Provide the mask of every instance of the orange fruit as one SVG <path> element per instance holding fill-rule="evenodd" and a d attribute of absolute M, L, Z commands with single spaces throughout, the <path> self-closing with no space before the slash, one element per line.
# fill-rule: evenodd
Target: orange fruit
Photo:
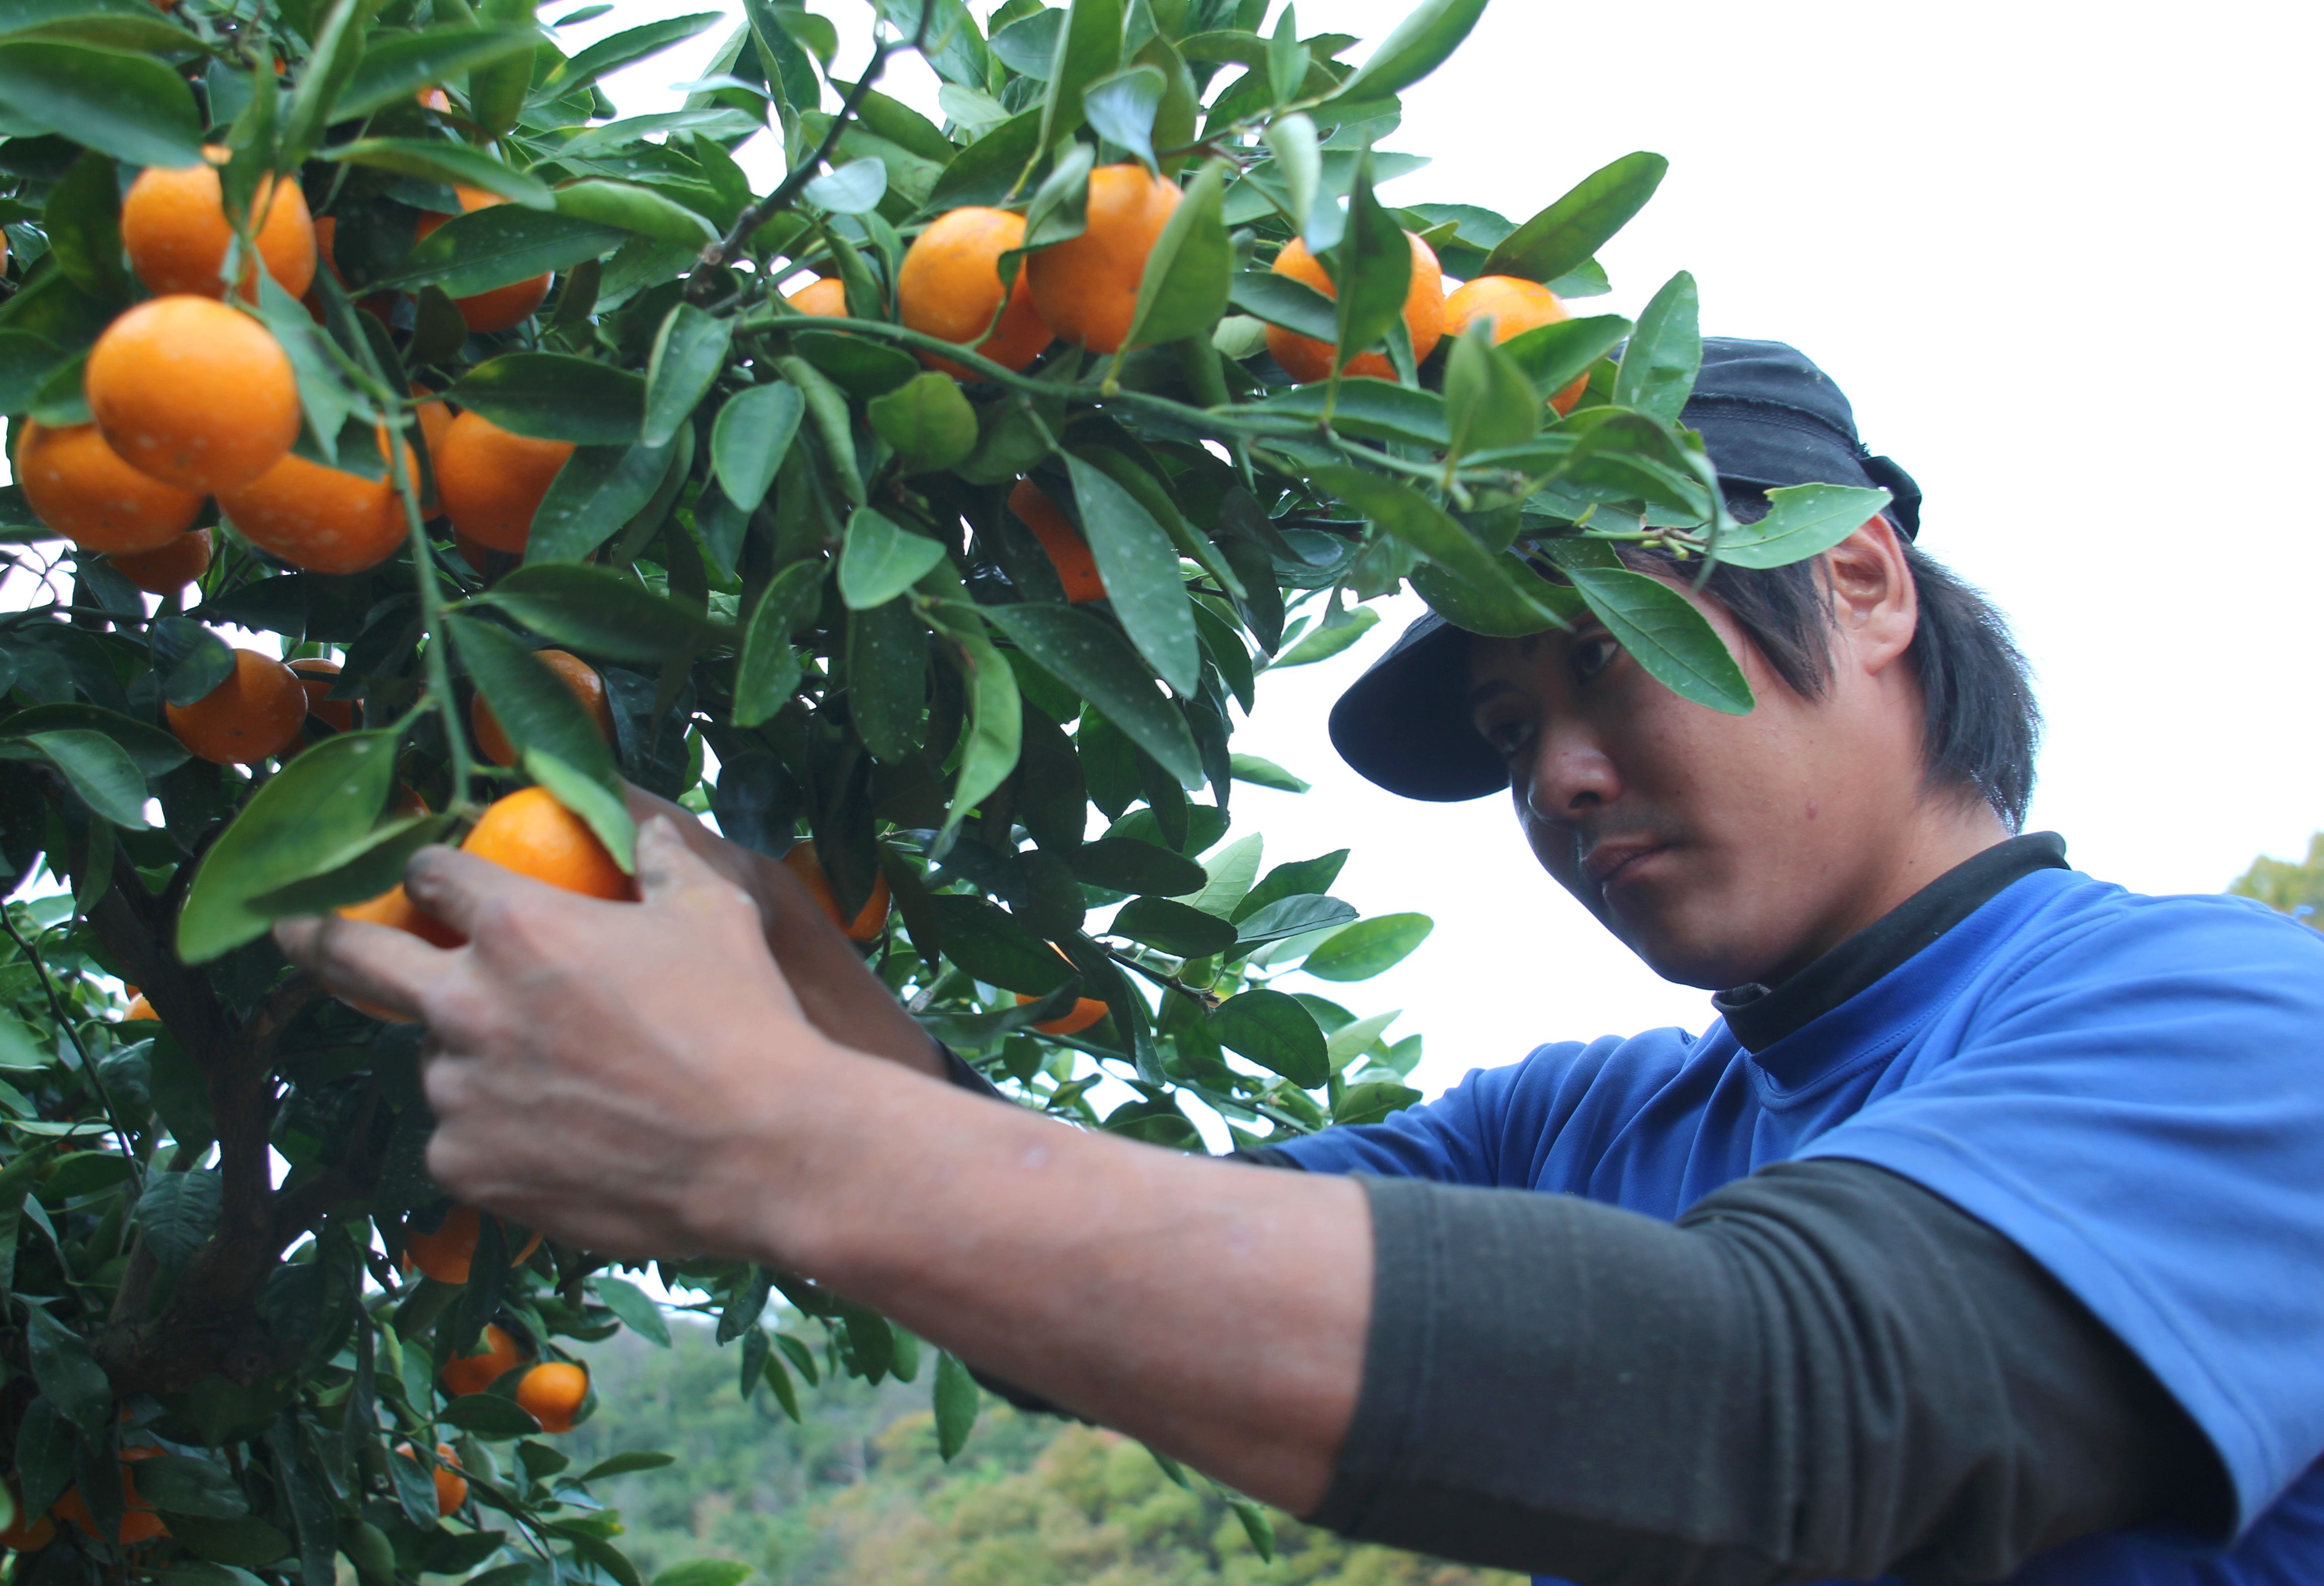
<path fill-rule="evenodd" d="M 345 279 L 336 263 L 335 253 L 337 217 L 330 216 L 315 217 L 312 222 L 318 263 L 339 285 L 345 286 Z"/>
<path fill-rule="evenodd" d="M 299 675 L 307 700 L 307 711 L 340 733 L 353 731 L 355 720 L 355 702 L 347 699 L 333 699 L 328 696 L 341 669 L 338 663 L 321 658 L 306 658 L 287 662 L 291 671 Z"/>
<path fill-rule="evenodd" d="M 166 596 L 172 595 L 202 577 L 212 559 L 213 538 L 209 529 L 185 531 L 151 550 L 110 555 L 109 563 L 134 586 L 147 592 Z"/>
<path fill-rule="evenodd" d="M 1107 592 L 1097 571 L 1090 548 L 1054 501 L 1029 479 L 1020 479 L 1010 493 L 1008 507 L 1032 530 L 1056 567 L 1069 603 L 1081 604 L 1107 598 Z"/>
<path fill-rule="evenodd" d="M 447 1391 L 455 1397 L 481 1392 L 490 1388 L 500 1377 L 523 1364 L 529 1358 L 511 1334 L 496 1324 L 487 1324 L 483 1332 L 485 1353 L 454 1359 L 443 1368 L 439 1377 Z"/>
<path fill-rule="evenodd" d="M 826 917 L 852 941 L 867 943 L 878 940 L 885 928 L 890 903 L 890 887 L 884 873 L 876 875 L 872 891 L 863 907 L 852 921 L 843 917 L 835 890 L 815 854 L 810 841 L 795 844 L 780 862 L 802 882 Z"/>
<path fill-rule="evenodd" d="M 288 355 L 254 318 L 218 301 L 181 294 L 152 299 L 121 314 L 98 338 L 86 364 L 85 389 L 97 425 L 107 445 L 132 467 L 180 489 L 208 493 L 230 490 L 263 475 L 286 455 L 300 431 L 301 414 L 295 376 Z"/>
<path fill-rule="evenodd" d="M 848 318 L 844 282 L 835 277 L 818 280 L 786 296 L 785 300 L 793 308 L 805 314 L 819 317 Z"/>
<path fill-rule="evenodd" d="M 549 667 L 577 697 L 607 742 L 613 739 L 614 725 L 603 678 L 579 658 L 561 650 L 545 649 L 535 652 L 535 658 Z M 520 757 L 485 699 L 480 693 L 473 698 L 470 719 L 477 749 L 488 759 L 501 766 L 514 766 Z"/>
<path fill-rule="evenodd" d="M 391 472 L 374 479 L 349 471 L 329 467 L 290 453 L 256 481 L 218 493 L 220 509 L 253 543 L 295 566 L 329 575 L 363 571 L 387 559 L 405 541 L 407 523 Z M 418 484 L 417 458 L 406 443 L 402 460 L 407 477 Z M 375 432 L 383 460 L 388 456 L 388 431 L 383 426 Z"/>
<path fill-rule="evenodd" d="M 143 1020 L 159 1021 L 159 1015 L 152 1008 L 147 998 L 141 992 L 133 992 L 132 998 L 123 1016 L 122 1023 Z"/>
<path fill-rule="evenodd" d="M 545 273 L 470 296 L 451 300 L 472 332 L 491 333 L 507 330 L 533 315 L 550 290 L 552 275 Z M 463 185 L 455 188 L 464 213 L 503 204 L 508 200 L 484 189 Z M 424 239 L 453 216 L 430 212 L 422 214 L 415 229 L 415 242 Z"/>
<path fill-rule="evenodd" d="M 136 273 L 156 294 L 188 293 L 218 300 L 226 294 L 222 272 L 234 233 L 224 208 L 219 166 L 230 157 L 226 148 L 205 147 L 206 162 L 178 169 L 149 167 L 136 179 L 121 203 L 120 227 L 123 245 Z M 275 178 L 270 189 L 263 180 L 252 203 L 253 241 L 268 273 L 293 298 L 303 296 L 311 285 L 318 262 L 318 231 L 297 179 L 285 174 Z M 246 300 L 256 300 L 255 264 L 245 258 L 237 292 Z"/>
<path fill-rule="evenodd" d="M 1100 168 L 1090 174 L 1084 233 L 1030 255 L 1025 265 L 1037 311 L 1058 337 L 1108 355 L 1119 350 L 1127 337 L 1147 260 L 1183 195 L 1176 184 L 1151 176 L 1141 164 L 1125 163 Z"/>
<path fill-rule="evenodd" d="M 1571 315 L 1560 299 L 1548 287 L 1518 278 L 1501 276 L 1480 276 L 1454 290 L 1444 300 L 1443 335 L 1449 339 L 1462 337 L 1476 320 L 1489 318 L 1493 324 L 1492 340 L 1496 346 L 1541 326 L 1570 319 Z M 1578 377 L 1550 399 L 1550 406 L 1562 416 L 1571 411 L 1587 390 L 1588 374 Z"/>
<path fill-rule="evenodd" d="M 308 696 L 296 675 L 279 660 L 254 651 L 236 649 L 235 671 L 206 696 L 188 705 L 165 705 L 165 714 L 171 730 L 189 753 L 214 763 L 250 765 L 276 755 L 296 742 L 308 709 Z"/>
<path fill-rule="evenodd" d="M 584 1368 L 576 1364 L 553 1361 L 536 1366 L 519 1381 L 514 1394 L 517 1404 L 535 1416 L 545 1432 L 555 1434 L 571 1430 L 576 1415 L 588 1393 L 588 1377 Z"/>
<path fill-rule="evenodd" d="M 156 1447 L 135 1447 L 121 1451 L 121 1482 L 124 1508 L 115 1540 L 120 1546 L 134 1545 L 170 1535 L 167 1527 L 157 1512 L 141 1498 L 130 1466 L 134 1462 L 159 1457 L 165 1452 Z M 56 1503 L 53 1512 L 74 1524 L 93 1539 L 98 1535 L 95 1520 L 76 1483 Z"/>
<path fill-rule="evenodd" d="M 1020 371 L 1051 344 L 1055 336 L 1036 308 L 1021 266 L 1014 285 L 1003 286 L 999 272 L 1001 255 L 1021 245 L 1026 230 L 1023 217 L 1003 210 L 971 206 L 949 211 L 929 226 L 909 246 L 897 276 L 899 318 L 907 327 L 966 346 L 1009 369 Z M 926 365 L 963 379 L 982 378 L 956 363 L 930 353 L 918 355 Z"/>
<path fill-rule="evenodd" d="M 415 1267 L 426 1277 L 447 1284 L 465 1285 L 469 1279 L 475 1252 L 480 1240 L 482 1213 L 475 1206 L 463 1204 L 451 1207 L 434 1231 L 407 1231 L 404 1243 L 406 1267 Z M 540 1246 L 542 1236 L 536 1232 L 510 1259 L 510 1267 L 521 1266 Z"/>
<path fill-rule="evenodd" d="M 439 502 L 456 530 L 490 549 L 521 555 L 525 548 L 535 512 L 557 474 L 575 449 L 574 443 L 538 439 L 509 433 L 471 409 L 454 418 L 433 457 Z"/>
<path fill-rule="evenodd" d="M 1417 236 L 1407 233 L 1414 257 L 1404 315 L 1416 364 L 1426 360 L 1444 334 L 1444 293 L 1440 265 L 1432 249 Z M 1267 344 L 1277 361 L 1301 384 L 1323 381 L 1331 377 L 1333 348 L 1329 345 L 1270 325 L 1267 329 Z M 1273 266 L 1274 272 L 1296 279 L 1333 299 L 1337 288 L 1303 242 L 1294 239 L 1281 250 Z M 1384 353 L 1363 353 L 1350 360 L 1345 373 L 1393 381 L 1397 374 Z"/>
<path fill-rule="evenodd" d="M 1069 1010 L 1056 1019 L 1034 1025 L 1033 1028 L 1042 1033 L 1056 1036 L 1068 1036 L 1078 1033 L 1108 1016 L 1111 1010 L 1103 1000 L 1084 997 L 1078 999 Z M 1020 1008 L 1039 1000 L 1019 992 L 1015 1000 Z M 1052 943 L 1052 950 L 1070 964 L 1071 959 Z"/>
<path fill-rule="evenodd" d="M 415 96 L 417 102 L 426 108 L 439 112 L 449 112 L 450 106 L 447 95 L 440 87 L 420 89 Z"/>
<path fill-rule="evenodd" d="M 456 1513 L 466 1502 L 469 1486 L 463 1476 L 451 1446 L 440 1443 L 437 1445 L 438 1463 L 432 1472 L 439 1517 L 448 1517 Z M 398 1455 L 416 1460 L 415 1451 L 410 1442 L 397 1443 L 395 1451 Z"/>
<path fill-rule="evenodd" d="M 53 1520 L 47 1515 L 31 1515 L 24 1512 L 21 1501 L 16 1504 L 16 1517 L 11 1525 L 0 1531 L 0 1546 L 17 1553 L 34 1553 L 45 1548 L 55 1539 L 56 1528 Z"/>
<path fill-rule="evenodd" d="M 364 902 L 342 907 L 335 911 L 340 917 L 386 926 L 412 934 L 440 948 L 455 948 L 465 945 L 465 939 L 439 921 L 418 910 L 400 882 L 387 892 Z M 405 1022 L 400 1015 L 390 1014 L 359 1003 L 364 1011 L 392 1021 Z"/>
<path fill-rule="evenodd" d="M 124 461 L 92 424 L 51 428 L 27 417 L 20 425 L 14 472 L 28 503 L 42 521 L 84 549 L 113 554 L 146 552 L 170 544 L 184 533 L 201 509 L 202 493 L 163 484 Z"/>

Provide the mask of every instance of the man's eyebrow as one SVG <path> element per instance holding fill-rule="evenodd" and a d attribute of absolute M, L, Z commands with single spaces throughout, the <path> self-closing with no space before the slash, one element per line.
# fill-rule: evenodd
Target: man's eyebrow
<path fill-rule="evenodd" d="M 1516 687 L 1506 679 L 1495 678 L 1472 684 L 1468 695 L 1468 703 L 1472 709 L 1498 692 L 1517 693 Z"/>

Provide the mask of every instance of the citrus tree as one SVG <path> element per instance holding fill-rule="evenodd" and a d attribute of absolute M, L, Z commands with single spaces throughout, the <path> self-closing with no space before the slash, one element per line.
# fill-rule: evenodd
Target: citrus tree
<path fill-rule="evenodd" d="M 1678 588 L 1624 563 L 1638 547 L 1765 567 L 1820 551 L 1878 507 L 1878 493 L 1807 485 L 1738 525 L 1681 412 L 1700 356 L 1692 281 L 1680 274 L 1631 322 L 1563 306 L 1606 288 L 1593 256 L 1660 180 L 1656 156 L 1620 159 L 1521 224 L 1473 206 L 1384 202 L 1398 90 L 1443 64 L 1484 0 L 1430 0 L 1367 54 L 1257 0 L 1010 0 L 980 19 L 956 0 L 877 0 L 868 65 L 842 79 L 835 24 L 790 0 L 753 0 L 682 109 L 622 119 L 597 79 L 724 19 L 657 19 L 571 52 L 518 0 L 0 0 L 0 211 L 8 246 L 0 375 L 15 484 L 0 499 L 15 597 L 0 621 L 0 845 L 11 885 L 0 1040 L 0 1425 L 19 1573 L 57 1586 L 96 1574 L 327 1581 L 343 1557 L 367 1586 L 428 1573 L 637 1582 L 587 1485 L 653 1454 L 576 1470 L 554 1441 L 592 1407 L 574 1344 L 667 1321 L 609 1262 L 450 1202 L 427 1179 L 418 1029 L 330 1000 L 274 952 L 272 920 L 334 908 L 451 942 L 395 885 L 414 849 L 445 840 L 578 892 L 630 895 L 632 786 L 714 815 L 726 836 L 788 863 L 927 1030 L 1029 1106 L 1167 1146 L 1196 1147 L 1204 1111 L 1255 1141 L 1408 1105 L 1417 1043 L 1301 986 L 1365 979 L 1417 945 L 1424 917 L 1365 918 L 1330 893 L 1344 853 L 1266 865 L 1257 833 L 1230 834 L 1232 784 L 1299 785 L 1231 745 L 1262 671 L 1335 653 L 1406 584 L 1470 631 L 1524 634 L 1593 613 L 1671 688 L 1721 711 L 1750 707 L 1742 673 Z M 920 1345 L 847 1299 L 748 1263 L 688 1259 L 659 1273 L 733 1345 L 743 1386 L 792 1404 L 794 1374 L 915 1375 Z M 978 1391 L 956 1360 L 929 1361 L 945 1452 L 968 1434 Z M 877 87 L 896 51 L 918 53 L 941 80 L 935 120 Z M 769 133 L 788 173 L 756 192 L 734 151 Z"/>

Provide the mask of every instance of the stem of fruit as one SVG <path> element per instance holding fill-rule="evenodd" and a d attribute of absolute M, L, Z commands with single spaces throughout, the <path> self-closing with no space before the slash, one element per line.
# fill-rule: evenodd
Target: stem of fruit
<path fill-rule="evenodd" d="M 443 720 L 450 761 L 452 795 L 448 813 L 465 816 L 475 814 L 469 789 L 475 769 L 456 705 L 447 654 L 448 641 L 445 604 L 436 581 L 435 563 L 418 503 L 416 484 L 410 475 L 407 445 L 391 445 L 389 462 L 397 493 L 403 505 L 415 569 L 417 592 L 427 642 L 424 657 L 429 698 Z M 398 429 L 403 431 L 415 423 L 406 401 Z"/>

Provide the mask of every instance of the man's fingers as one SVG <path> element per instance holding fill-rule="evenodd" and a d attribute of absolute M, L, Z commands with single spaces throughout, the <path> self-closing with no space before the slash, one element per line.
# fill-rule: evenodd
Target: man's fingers
<path fill-rule="evenodd" d="M 544 884 L 496 863 L 448 847 L 434 846 L 420 849 L 408 864 L 404 884 L 407 895 L 416 905 L 464 936 L 478 936 L 483 914 L 491 905 Z"/>
<path fill-rule="evenodd" d="M 327 916 L 286 919 L 274 927 L 274 937 L 287 957 L 316 976 L 334 992 L 359 1002 L 376 1005 L 416 1018 L 424 991 L 442 974 L 450 954 L 406 932 L 385 926 Z"/>
<path fill-rule="evenodd" d="M 749 904 L 748 895 L 729 877 L 695 851 L 675 820 L 658 812 L 641 823 L 636 847 L 636 877 L 641 901 L 651 904 L 690 906 L 697 901 Z"/>

